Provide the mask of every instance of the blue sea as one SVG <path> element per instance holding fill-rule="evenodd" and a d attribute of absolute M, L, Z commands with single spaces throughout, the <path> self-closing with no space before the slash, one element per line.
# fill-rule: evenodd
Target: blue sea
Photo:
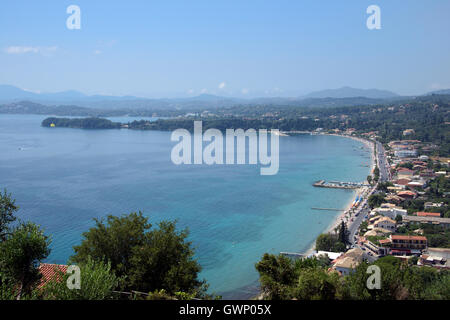
<path fill-rule="evenodd" d="M 226 298 L 249 298 L 257 293 L 258 279 L 255 264 L 265 252 L 276 253 L 283 251 L 304 252 L 311 246 L 315 238 L 329 226 L 339 213 L 335 211 L 314 211 L 311 207 L 344 208 L 355 196 L 355 191 L 315 188 L 311 185 L 317 180 L 364 181 L 370 170 L 370 151 L 357 141 L 336 136 L 306 135 L 280 137 L 280 166 L 278 174 L 273 176 L 260 176 L 260 167 L 255 165 L 174 165 L 170 158 L 171 150 L 175 143 L 170 141 L 170 132 L 121 130 L 85 130 L 65 128 L 44 128 L 39 125 L 46 116 L 34 115 L 0 115 L 0 188 L 12 193 L 20 208 L 18 215 L 20 219 L 33 221 L 41 225 L 52 238 L 51 253 L 47 260 L 53 263 L 65 263 L 73 253 L 73 246 L 80 243 L 83 232 L 93 226 L 95 218 L 141 211 L 153 222 L 177 219 L 179 228 L 188 227 L 197 258 L 203 269 L 200 276 L 208 281 L 211 291 L 222 295 Z"/>

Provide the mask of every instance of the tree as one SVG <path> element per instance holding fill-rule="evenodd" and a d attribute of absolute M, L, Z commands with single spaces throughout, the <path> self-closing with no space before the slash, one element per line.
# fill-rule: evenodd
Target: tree
<path fill-rule="evenodd" d="M 373 194 L 369 196 L 368 201 L 369 206 L 373 209 L 374 208 L 378 207 L 384 202 L 385 198 L 386 195 L 384 193 L 381 193 L 377 194 Z"/>
<path fill-rule="evenodd" d="M 145 242 L 145 233 L 149 231 L 151 226 L 141 212 L 116 217 L 111 215 L 106 218 L 106 221 L 95 219 L 95 226 L 83 234 L 84 238 L 80 246 L 74 246 L 75 255 L 70 258 L 72 262 L 80 264 L 87 263 L 90 257 L 95 261 L 111 262 L 111 268 L 119 278 L 129 274 L 131 267 L 130 259 L 133 253 L 133 247 L 142 246 Z"/>
<path fill-rule="evenodd" d="M 339 276 L 336 272 L 328 273 L 326 269 L 320 268 L 310 268 L 301 270 L 298 278 L 298 282 L 294 290 L 294 295 L 297 299 L 302 300 L 331 300 L 335 299 L 336 295 L 337 288 L 339 280 Z"/>
<path fill-rule="evenodd" d="M 84 239 L 80 245 L 75 247 L 75 255 L 71 257 L 71 261 L 81 264 L 86 263 L 91 258 L 97 262 L 110 262 L 112 271 L 119 277 L 125 277 L 123 284 L 125 290 L 134 290 L 148 292 L 164 289 L 168 294 L 173 294 L 178 291 L 189 293 L 195 292 L 198 296 L 204 295 L 207 288 L 206 283 L 197 279 L 201 267 L 193 257 L 194 253 L 190 242 L 185 241 L 188 235 L 188 230 L 176 231 L 176 222 L 161 222 L 158 229 L 151 229 L 148 219 L 140 212 L 118 217 L 108 216 L 105 223 L 96 219 L 96 226 L 83 234 Z"/>
<path fill-rule="evenodd" d="M 339 235 L 327 234 L 320 234 L 316 240 L 316 250 L 321 251 L 341 252 L 345 251 L 347 245 L 339 240 Z"/>
<path fill-rule="evenodd" d="M 255 266 L 260 275 L 260 281 L 262 289 L 268 299 L 275 300 L 290 299 L 292 296 L 291 288 L 295 281 L 296 275 L 295 266 L 290 259 L 282 255 L 277 256 L 266 253 L 259 262 Z"/>
<path fill-rule="evenodd" d="M 13 214 L 19 209 L 15 204 L 15 200 L 11 199 L 11 195 L 4 190 L 3 194 L 0 192 L 0 242 L 5 240 L 7 233 L 9 224 L 17 219 Z"/>
<path fill-rule="evenodd" d="M 349 244 L 350 243 L 349 238 L 349 232 L 344 221 L 342 221 L 339 229 L 338 240 L 345 245 Z"/>
<path fill-rule="evenodd" d="M 11 234 L 7 236 L 6 240 L 0 243 L 0 268 L 1 272 L 0 276 L 3 280 L 2 283 L 9 283 L 10 285 L 17 286 L 17 299 L 19 300 L 24 293 L 27 294 L 31 293 L 33 287 L 40 278 L 40 274 L 38 270 L 39 263 L 49 255 L 50 251 L 49 247 L 51 241 L 43 232 L 40 227 L 32 223 L 23 223 L 11 231 Z"/>
<path fill-rule="evenodd" d="M 41 295 L 43 299 L 52 300 L 104 300 L 111 299 L 113 294 L 112 292 L 118 285 L 120 279 L 115 276 L 111 269 L 111 263 L 96 262 L 89 258 L 87 262 L 84 264 L 79 265 L 81 278 L 80 289 L 69 289 L 66 282 L 71 274 L 65 274 L 60 271 L 56 274 L 56 276 L 47 283 L 42 290 Z"/>
<path fill-rule="evenodd" d="M 372 182 L 372 177 L 373 176 L 369 175 L 367 177 L 367 181 L 370 185 Z"/>
<path fill-rule="evenodd" d="M 193 290 L 199 290 L 199 295 L 206 291 L 205 282 L 197 280 L 197 275 L 201 271 L 201 267 L 194 258 L 194 252 L 191 247 L 191 243 L 186 241 L 188 234 L 187 230 L 176 232 L 176 223 L 163 221 L 159 224 L 159 228 L 145 234 L 145 242 L 143 246 L 134 247 L 130 261 L 133 269 L 128 273 L 130 280 L 130 285 L 140 291 L 151 292 L 158 290 L 163 289 L 170 294 L 181 291 L 184 292 L 189 292 Z"/>
<path fill-rule="evenodd" d="M 374 169 L 373 173 L 374 177 L 374 179 L 373 177 L 374 181 L 378 182 L 380 173 L 380 171 L 377 165 Z"/>

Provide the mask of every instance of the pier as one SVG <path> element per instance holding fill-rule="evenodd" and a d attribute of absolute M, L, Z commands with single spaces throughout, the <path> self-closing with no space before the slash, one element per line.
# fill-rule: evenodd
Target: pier
<path fill-rule="evenodd" d="M 280 256 L 281 255 L 288 257 L 295 258 L 297 259 L 305 257 L 305 255 L 300 253 L 284 252 L 280 252 Z"/>
<path fill-rule="evenodd" d="M 325 208 L 313 207 L 310 209 L 316 210 L 331 211 L 342 211 L 342 212 L 346 210 L 342 209 L 332 208 Z"/>
<path fill-rule="evenodd" d="M 316 181 L 313 185 L 315 187 L 329 188 L 348 189 L 356 189 L 369 186 L 368 184 L 351 182 L 333 181 L 327 182 L 324 180 L 318 180 L 320 181 Z"/>

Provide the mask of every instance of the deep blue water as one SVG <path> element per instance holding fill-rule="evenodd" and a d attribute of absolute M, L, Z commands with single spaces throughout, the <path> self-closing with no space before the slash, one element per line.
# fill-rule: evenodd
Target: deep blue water
<path fill-rule="evenodd" d="M 317 235 L 326 229 L 338 213 L 325 211 L 313 211 L 311 207 L 344 208 L 354 196 L 354 191 L 314 188 L 311 184 L 318 179 L 356 181 L 363 181 L 370 171 L 361 164 L 369 164 L 369 150 L 361 149 L 362 143 L 341 137 L 303 135 L 280 138 L 280 170 L 276 176 L 260 176 L 259 167 L 252 165 L 214 166 L 174 165 L 170 159 L 170 152 L 175 143 L 170 141 L 170 132 L 119 130 L 84 130 L 64 128 L 44 128 L 39 125 L 46 116 L 28 115 L 0 115 L 0 188 L 7 188 L 15 197 L 20 208 L 18 215 L 22 220 L 31 220 L 41 225 L 53 240 L 49 262 L 64 264 L 73 253 L 72 247 L 80 243 L 82 233 L 93 225 L 93 218 L 100 218 L 110 214 L 117 215 L 141 210 L 154 223 L 164 219 L 178 219 L 179 228 L 188 227 L 198 259 L 203 268 L 201 276 L 209 282 L 211 290 L 228 298 L 244 298 L 255 294 L 258 276 L 253 266 L 265 252 L 276 253 L 283 251 L 303 252 L 309 248 Z"/>

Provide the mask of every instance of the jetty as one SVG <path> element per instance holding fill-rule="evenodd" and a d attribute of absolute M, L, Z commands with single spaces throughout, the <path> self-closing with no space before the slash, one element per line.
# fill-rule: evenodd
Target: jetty
<path fill-rule="evenodd" d="M 325 208 L 313 207 L 310 209 L 316 210 L 331 211 L 343 211 L 341 212 L 345 211 L 345 209 L 329 208 Z"/>
<path fill-rule="evenodd" d="M 329 188 L 348 189 L 356 189 L 369 186 L 368 184 L 352 182 L 332 181 L 327 182 L 324 180 L 318 180 L 320 181 L 316 181 L 313 185 L 315 187 Z"/>
<path fill-rule="evenodd" d="M 297 259 L 305 257 L 305 255 L 300 253 L 284 252 L 280 252 L 280 255 L 287 256 L 285 257 L 295 258 Z"/>

